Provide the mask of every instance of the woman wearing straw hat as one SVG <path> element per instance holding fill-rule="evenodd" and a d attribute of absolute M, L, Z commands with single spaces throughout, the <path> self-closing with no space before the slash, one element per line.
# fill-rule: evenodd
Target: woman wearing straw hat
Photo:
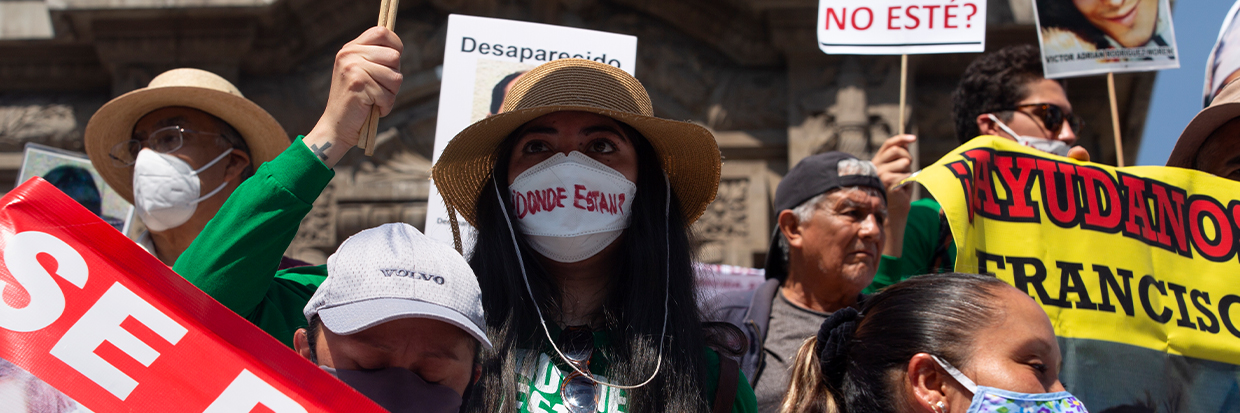
<path fill-rule="evenodd" d="M 756 411 L 754 394 L 734 362 L 707 348 L 707 329 L 726 339 L 727 327 L 704 328 L 698 313 L 687 230 L 716 195 L 721 157 L 712 135 L 700 126 L 654 118 L 649 98 L 639 81 L 612 66 L 579 59 L 567 59 L 539 66 L 513 85 L 502 111 L 467 128 L 447 146 L 432 174 L 450 206 L 479 230 L 471 265 L 478 276 L 494 351 L 486 351 L 481 380 L 464 394 L 471 411 L 654 412 Z M 338 53 L 327 109 L 313 130 L 248 181 L 210 224 L 173 269 L 286 344 L 295 341 L 294 332 L 307 326 L 301 310 L 322 279 L 320 267 L 275 271 L 274 259 L 290 242 L 300 222 L 331 178 L 330 168 L 354 145 L 372 106 L 389 112 L 400 87 L 399 40 L 389 31 L 375 27 Z M 740 352 L 722 340 L 719 347 Z"/>
<path fill-rule="evenodd" d="M 581 59 L 564 59 L 544 64 L 523 75 L 511 88 L 500 113 L 472 125 L 457 135 L 446 147 L 431 173 L 448 206 L 477 229 L 477 239 L 470 262 L 479 279 L 495 349 L 484 362 L 482 378 L 470 397 L 479 411 L 708 411 L 756 411 L 754 394 L 733 363 L 706 349 L 708 339 L 697 310 L 688 227 L 715 197 L 720 171 L 720 154 L 712 134 L 700 125 L 654 118 L 650 99 L 641 83 L 616 67 Z"/>

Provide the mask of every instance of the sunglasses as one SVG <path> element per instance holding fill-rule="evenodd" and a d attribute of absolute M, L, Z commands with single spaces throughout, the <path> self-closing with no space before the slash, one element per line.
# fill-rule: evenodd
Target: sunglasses
<path fill-rule="evenodd" d="M 1021 104 L 1009 110 L 1030 114 L 1040 119 L 1047 129 L 1056 133 L 1061 132 L 1065 121 L 1074 133 L 1079 133 L 1084 124 L 1082 119 L 1069 112 L 1065 112 L 1060 106 L 1048 103 L 1033 103 L 1029 104 Z M 1025 112 L 1020 109 L 1027 108 L 1033 108 L 1031 112 Z"/>
<path fill-rule="evenodd" d="M 573 413 L 591 413 L 597 411 L 598 396 L 597 392 L 596 381 L 592 378 L 573 370 L 562 383 L 560 393 L 566 407 Z M 559 346 L 568 362 L 573 363 L 578 369 L 589 372 L 589 363 L 594 351 L 593 333 L 589 328 L 581 326 L 566 327 L 559 337 Z"/>

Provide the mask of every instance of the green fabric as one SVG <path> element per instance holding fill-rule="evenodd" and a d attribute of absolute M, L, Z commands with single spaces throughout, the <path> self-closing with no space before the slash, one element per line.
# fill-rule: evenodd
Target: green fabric
<path fill-rule="evenodd" d="M 555 352 L 551 347 L 540 342 L 541 348 L 536 352 L 527 348 L 518 349 L 517 366 L 525 366 L 524 358 L 534 355 L 539 358 L 528 367 L 518 370 L 519 380 L 525 384 L 518 386 L 518 411 L 523 413 L 532 412 L 554 412 L 567 411 L 560 396 L 561 387 L 565 379 L 575 372 Z M 596 388 L 600 412 L 628 412 L 627 391 L 599 385 Z M 736 413 L 757 413 L 757 402 L 756 397 L 743 372 L 738 372 L 737 389 L 731 412 Z M 705 351 L 706 363 L 706 393 L 708 403 L 713 403 L 720 375 L 720 356 L 712 348 Z M 611 377 L 607 376 L 609 362 L 602 352 L 595 350 L 589 361 L 590 372 L 601 380 L 610 381 Z M 593 332 L 594 349 L 609 348 L 610 340 L 608 332 Z M 558 340 L 560 329 L 554 325 L 548 325 L 552 338 Z"/>
<path fill-rule="evenodd" d="M 305 145 L 299 137 L 284 153 L 259 167 L 253 176 L 240 185 L 173 267 L 176 272 L 218 301 L 290 347 L 296 330 L 307 325 L 302 309 L 327 275 L 325 266 L 298 267 L 277 271 L 283 253 L 294 238 L 302 220 L 311 210 L 313 203 L 335 175 Z M 732 411 L 738 413 L 756 412 L 756 397 L 741 372 Z M 712 402 L 719 375 L 719 355 L 707 349 L 707 402 Z M 534 384 L 532 380 L 519 398 L 520 402 L 548 395 L 535 390 L 551 388 L 551 383 Z M 591 373 L 606 374 L 607 359 L 600 357 L 591 363 Z M 596 349 L 608 346 L 606 333 L 595 334 Z M 625 411 L 622 391 L 617 399 L 600 400 L 600 404 L 616 400 L 617 409 L 608 411 Z M 559 393 L 553 393 L 554 402 L 559 403 Z M 613 394 L 605 391 L 600 399 Z M 549 361 L 548 353 L 539 353 Z M 542 409 L 522 410 L 537 412 Z"/>
<path fill-rule="evenodd" d="M 880 265 L 871 285 L 863 290 L 863 294 L 873 294 L 886 287 L 913 276 L 930 273 L 950 271 L 955 262 L 956 250 L 954 240 L 950 242 L 947 251 L 946 268 L 932 268 L 935 251 L 941 238 L 940 205 L 934 199 L 925 198 L 911 203 L 903 240 L 902 256 L 898 258 L 884 255 L 880 258 Z"/>
<path fill-rule="evenodd" d="M 277 271 L 282 255 L 294 238 L 305 215 L 309 213 L 315 200 L 332 179 L 334 172 L 328 168 L 303 144 L 299 138 L 277 158 L 260 166 L 253 175 L 239 186 L 195 240 L 173 265 L 173 270 L 224 305 L 290 347 L 296 330 L 307 325 L 302 309 L 326 276 L 326 266 L 298 267 Z"/>

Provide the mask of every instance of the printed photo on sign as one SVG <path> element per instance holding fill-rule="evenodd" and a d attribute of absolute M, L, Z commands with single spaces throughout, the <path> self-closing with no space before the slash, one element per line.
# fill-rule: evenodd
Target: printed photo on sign
<path fill-rule="evenodd" d="M 475 79 L 473 107 L 470 122 L 473 123 L 500 112 L 504 99 L 515 82 L 525 73 L 537 66 L 529 64 L 485 59 L 478 59 Z"/>
<path fill-rule="evenodd" d="M 21 184 L 33 177 L 41 177 L 48 181 L 122 233 L 127 233 L 133 214 L 133 206 L 111 188 L 107 184 L 95 170 L 86 154 L 73 152 L 38 144 L 28 143 L 25 148 L 23 162 L 16 184 Z"/>
<path fill-rule="evenodd" d="M 84 413 L 89 411 L 81 406 L 75 401 L 55 388 L 26 371 L 4 359 L 0 359 L 0 406 L 4 406 L 4 411 L 10 413 Z"/>
<path fill-rule="evenodd" d="M 1169 0 L 1128 0 L 1118 1 L 1096 0 L 1035 0 L 1035 11 L 1046 77 L 1058 78 L 1115 72 L 1147 71 L 1179 67 Z"/>
<path fill-rule="evenodd" d="M 817 39 L 821 50 L 828 54 L 884 55 L 950 53 L 981 53 L 985 47 L 986 21 L 986 0 L 936 0 L 912 2 L 907 0 L 820 0 L 817 19 Z"/>
<path fill-rule="evenodd" d="M 635 69 L 637 40 L 634 36 L 527 22 L 450 14 L 446 41 L 432 163 L 436 161 L 450 140 L 468 126 L 498 112 L 508 91 L 521 74 L 541 64 L 560 59 L 580 58 L 609 64 L 633 74 Z M 432 181 L 429 191 L 425 234 L 450 246 L 454 243 L 451 221 L 445 204 Z M 467 221 L 458 216 L 460 235 L 467 256 L 472 247 L 474 230 Z"/>

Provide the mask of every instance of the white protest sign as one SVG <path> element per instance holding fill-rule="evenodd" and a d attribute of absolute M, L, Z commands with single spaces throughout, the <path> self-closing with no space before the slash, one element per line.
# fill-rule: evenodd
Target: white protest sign
<path fill-rule="evenodd" d="M 1169 0 L 1152 0 L 1117 2 L 1082 2 L 1070 0 L 1036 0 L 1035 11 L 1046 78 L 1059 78 L 1097 74 L 1167 69 L 1179 67 Z"/>
<path fill-rule="evenodd" d="M 635 75 L 637 38 L 633 36 L 535 23 L 450 14 L 448 26 L 433 156 L 432 161 L 437 161 L 449 141 L 464 128 L 497 112 L 510 85 L 521 74 L 543 63 L 563 58 L 584 58 L 612 65 Z M 430 189 L 425 233 L 434 239 L 452 245 L 453 237 L 446 205 L 432 182 Z M 462 240 L 467 256 L 473 244 L 473 229 L 463 218 L 458 216 Z"/>
<path fill-rule="evenodd" d="M 984 51 L 986 26 L 986 0 L 820 0 L 817 19 L 817 37 L 820 49 L 828 54 L 895 55 L 904 54 L 963 53 Z"/>

